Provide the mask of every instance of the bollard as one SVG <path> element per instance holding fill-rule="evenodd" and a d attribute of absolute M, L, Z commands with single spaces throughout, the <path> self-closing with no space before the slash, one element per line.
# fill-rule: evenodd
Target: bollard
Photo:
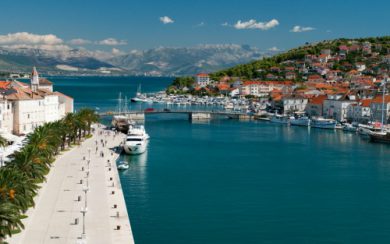
<path fill-rule="evenodd" d="M 115 191 L 112 191 L 112 195 L 116 194 L 115 193 Z"/>
<path fill-rule="evenodd" d="M 82 166 L 82 171 L 84 171 L 84 166 Z"/>
<path fill-rule="evenodd" d="M 112 182 L 112 187 L 114 187 L 114 182 Z"/>
<path fill-rule="evenodd" d="M 76 217 L 74 223 L 76 225 L 78 225 L 79 221 L 78 217 L 77 219 Z"/>
<path fill-rule="evenodd" d="M 80 203 L 81 199 L 81 196 L 78 196 L 78 200 Z"/>
<path fill-rule="evenodd" d="M 81 184 L 83 184 L 83 180 L 81 178 L 80 183 Z"/>
<path fill-rule="evenodd" d="M 115 204 L 112 206 L 116 209 L 117 208 L 117 204 Z"/>
<path fill-rule="evenodd" d="M 84 155 L 83 160 L 85 160 L 86 159 Z"/>
<path fill-rule="evenodd" d="M 119 218 L 119 212 L 117 210 L 116 215 L 116 217 Z"/>
<path fill-rule="evenodd" d="M 109 168 L 109 171 L 111 171 L 111 168 Z"/>
<path fill-rule="evenodd" d="M 110 160 L 108 158 L 107 162 L 110 163 Z"/>
<path fill-rule="evenodd" d="M 114 178 L 110 177 L 110 181 L 114 180 L 112 179 Z"/>
<path fill-rule="evenodd" d="M 120 230 L 121 226 L 119 225 L 117 225 L 117 230 Z"/>

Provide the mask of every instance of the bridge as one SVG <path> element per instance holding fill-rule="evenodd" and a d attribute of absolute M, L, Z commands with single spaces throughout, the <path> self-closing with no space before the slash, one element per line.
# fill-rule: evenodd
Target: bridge
<path fill-rule="evenodd" d="M 231 119 L 248 120 L 252 119 L 253 116 L 242 112 L 229 111 L 217 110 L 206 110 L 202 111 L 196 110 L 176 110 L 162 109 L 160 110 L 156 109 L 150 110 L 146 109 L 141 111 L 130 111 L 123 113 L 113 112 L 109 111 L 107 112 L 99 113 L 99 115 L 103 117 L 110 116 L 120 115 L 124 115 L 133 120 L 145 120 L 146 115 L 161 114 L 187 114 L 190 120 L 209 120 L 216 117 L 226 117 Z"/>

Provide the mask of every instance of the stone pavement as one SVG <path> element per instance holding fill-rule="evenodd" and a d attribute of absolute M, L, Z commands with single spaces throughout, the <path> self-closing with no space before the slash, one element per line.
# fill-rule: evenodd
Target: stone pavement
<path fill-rule="evenodd" d="M 28 218 L 24 219 L 25 228 L 22 232 L 13 236 L 7 240 L 11 244 L 68 243 L 116 244 L 127 243 L 134 243 L 132 232 L 118 173 L 115 163 L 120 154 L 114 150 L 123 140 L 125 135 L 119 134 L 114 137 L 113 133 L 99 128 L 95 132 L 92 138 L 86 140 L 81 145 L 75 147 L 59 156 L 53 165 L 47 179 L 47 182 L 43 184 L 36 199 L 36 206 L 27 211 Z M 87 210 L 85 214 L 85 235 L 83 235 L 83 211 L 86 205 Z M 103 147 L 101 141 L 108 144 Z M 99 147 L 96 153 L 96 143 Z M 104 156 L 100 157 L 103 152 Z"/>

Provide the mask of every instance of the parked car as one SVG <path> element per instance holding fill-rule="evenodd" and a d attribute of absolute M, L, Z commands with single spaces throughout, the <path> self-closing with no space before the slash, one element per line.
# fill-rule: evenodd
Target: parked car
<path fill-rule="evenodd" d="M 167 108 L 166 108 L 162 111 L 167 112 L 171 112 L 171 110 Z"/>
<path fill-rule="evenodd" d="M 153 112 L 154 110 L 154 108 L 147 108 L 143 111 L 148 112 Z"/>

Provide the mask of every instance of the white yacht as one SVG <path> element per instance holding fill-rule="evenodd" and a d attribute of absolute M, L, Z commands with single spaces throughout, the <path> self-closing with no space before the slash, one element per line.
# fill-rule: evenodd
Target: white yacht
<path fill-rule="evenodd" d="M 284 124 L 288 124 L 289 122 L 289 117 L 282 115 L 276 114 L 276 113 L 271 117 L 270 122 L 275 123 Z"/>
<path fill-rule="evenodd" d="M 128 154 L 133 154 L 131 155 L 137 154 L 141 154 L 145 152 L 146 150 L 149 137 L 149 135 L 147 134 L 143 125 L 130 125 L 129 127 L 128 134 L 124 142 L 124 147 L 123 145 L 124 151 Z"/>
<path fill-rule="evenodd" d="M 327 119 L 320 117 L 314 117 L 316 118 L 312 118 L 311 123 L 311 127 L 315 128 L 330 129 L 336 129 L 337 123 L 334 119 Z"/>
<path fill-rule="evenodd" d="M 299 126 L 310 126 L 310 124 L 311 120 L 306 116 L 301 116 L 303 117 L 294 118 L 296 117 L 291 117 L 290 120 L 290 125 Z"/>

